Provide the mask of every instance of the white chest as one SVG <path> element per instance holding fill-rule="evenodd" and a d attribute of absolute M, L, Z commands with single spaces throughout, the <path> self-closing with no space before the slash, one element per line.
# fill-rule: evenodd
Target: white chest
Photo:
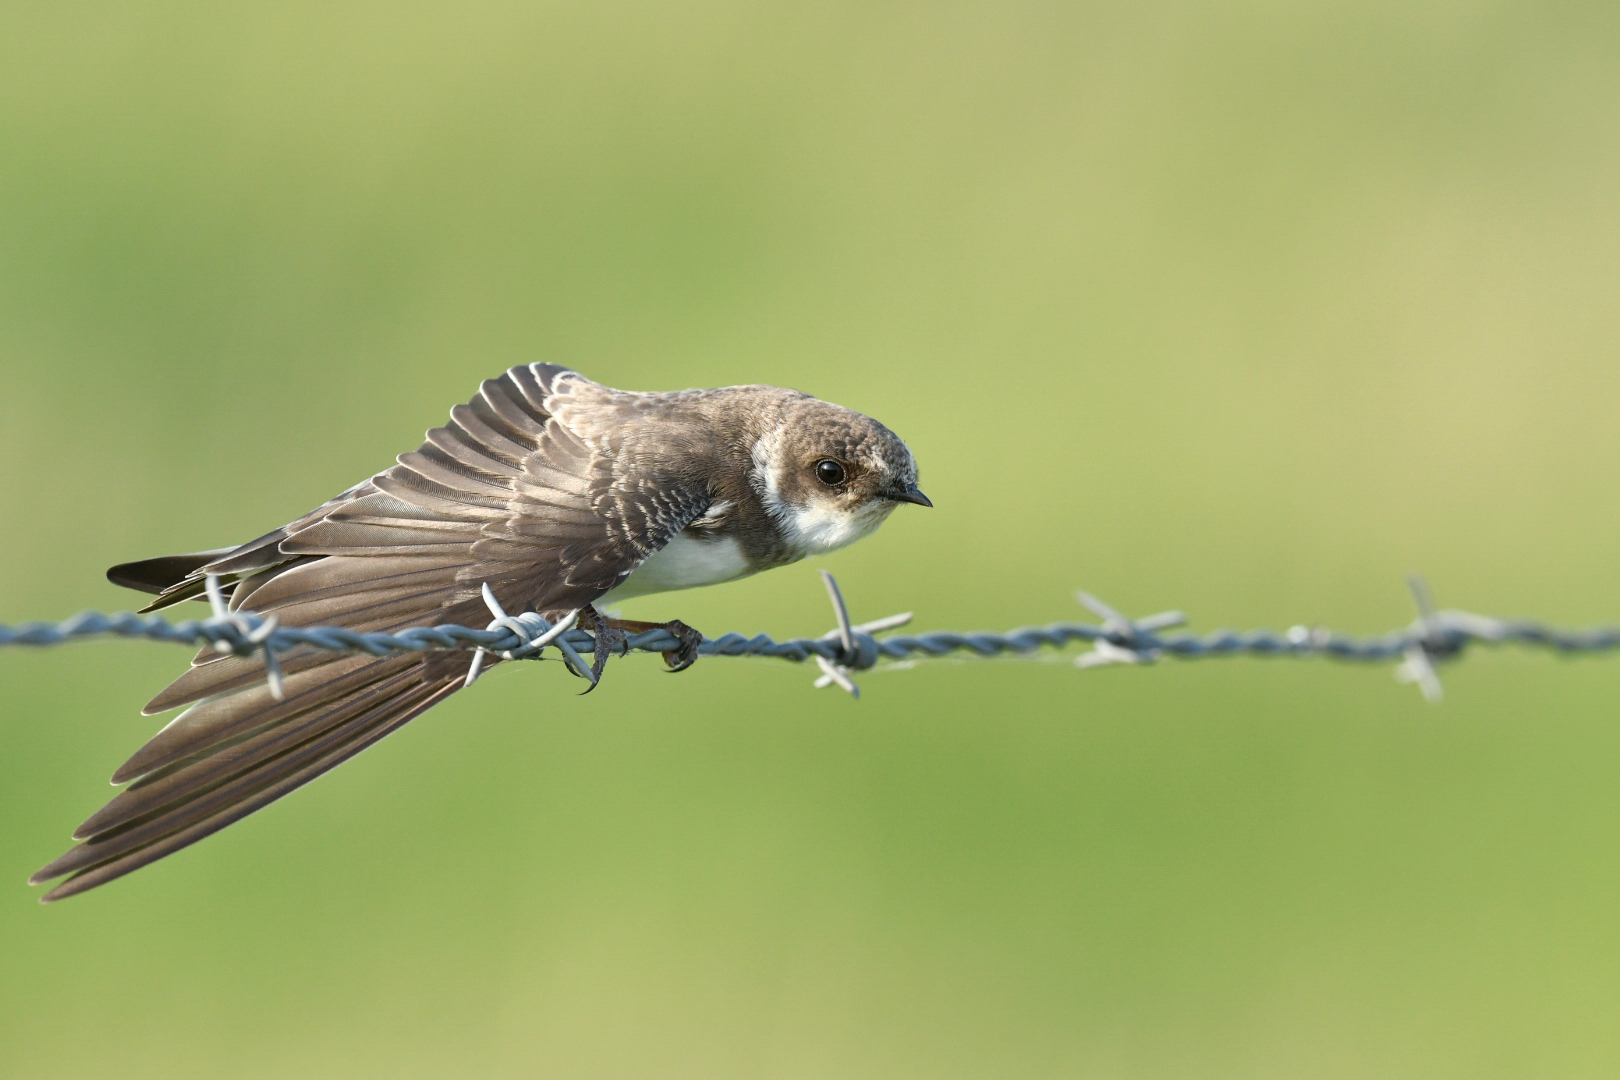
<path fill-rule="evenodd" d="M 697 539 L 683 532 L 638 567 L 627 580 L 596 601 L 600 608 L 635 597 L 720 583 L 744 576 L 748 571 L 748 562 L 734 539 Z"/>

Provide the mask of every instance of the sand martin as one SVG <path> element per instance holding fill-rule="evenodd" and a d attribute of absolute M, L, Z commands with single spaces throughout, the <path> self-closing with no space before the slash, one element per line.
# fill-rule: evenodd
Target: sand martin
<path fill-rule="evenodd" d="M 725 582 L 843 547 L 873 532 L 899 503 L 931 504 L 918 488 L 914 456 L 894 433 L 863 414 L 793 391 L 759 385 L 673 392 L 611 390 L 559 365 L 533 363 L 483 383 L 479 394 L 394 465 L 285 526 L 238 547 L 124 563 L 107 572 L 112 582 L 158 595 L 148 611 L 202 596 L 209 574 L 226 586 L 231 608 L 276 615 L 283 625 L 337 625 L 365 632 L 435 624 L 483 625 L 489 618 L 480 590 L 487 583 L 506 611 L 537 611 L 551 619 L 576 609 L 598 633 L 597 675 L 614 634 L 652 626 L 610 620 L 601 609 L 631 597 Z M 190 706 L 114 773 L 113 783 L 130 785 L 75 831 L 76 846 L 33 876 L 34 884 L 73 874 L 43 897 L 56 900 L 111 881 L 225 827 L 328 771 L 461 688 L 471 660 L 465 651 L 376 657 L 307 651 L 284 658 L 285 698 L 271 695 L 262 662 L 207 650 L 145 709 L 148 715 Z M 679 622 L 668 624 L 683 644 L 664 658 L 676 671 L 692 663 L 700 636 Z"/>

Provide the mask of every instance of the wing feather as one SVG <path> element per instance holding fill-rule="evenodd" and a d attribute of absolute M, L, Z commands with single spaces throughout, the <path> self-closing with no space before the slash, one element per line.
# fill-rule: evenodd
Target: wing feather
<path fill-rule="evenodd" d="M 459 683 L 453 679 L 434 686 L 413 687 L 367 711 L 364 718 L 370 722 L 351 732 L 314 760 L 298 762 L 296 768 L 282 767 L 261 777 L 254 773 L 212 797 L 202 813 L 184 814 L 184 826 L 93 864 L 43 895 L 42 901 L 57 901 L 111 881 L 185 847 L 253 813 L 349 759 L 454 692 Z M 40 872 L 33 883 L 48 881 L 61 874 Z"/>
<path fill-rule="evenodd" d="M 556 365 L 536 364 L 483 383 L 478 394 L 392 467 L 282 528 L 227 551 L 126 565 L 130 585 L 160 589 L 160 607 L 201 593 L 207 574 L 217 574 L 232 590 L 231 607 L 275 615 L 285 625 L 336 625 L 364 631 L 441 623 L 480 623 L 486 618 L 479 590 L 487 582 L 508 611 L 536 610 L 552 614 L 593 603 L 705 511 L 711 498 L 702 484 L 657 464 L 662 458 L 633 445 L 648 407 L 644 396 L 610 391 Z M 35 875 L 36 882 L 73 875 L 45 895 L 52 901 L 105 883 L 201 839 L 319 776 L 457 690 L 471 660 L 466 652 L 377 657 L 297 650 L 282 658 L 286 695 L 277 701 L 264 682 L 263 663 L 204 649 L 191 667 L 150 703 L 148 712 L 189 706 L 115 772 L 115 783 L 135 781 L 75 831 L 79 844 Z"/>

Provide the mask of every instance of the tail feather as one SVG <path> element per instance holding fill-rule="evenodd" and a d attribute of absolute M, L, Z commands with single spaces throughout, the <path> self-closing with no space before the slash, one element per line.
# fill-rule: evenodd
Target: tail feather
<path fill-rule="evenodd" d="M 115 565 L 106 572 L 112 584 L 158 595 L 159 599 L 141 609 L 143 613 L 158 610 L 204 595 L 206 575 L 216 575 L 226 587 L 265 569 L 287 563 L 290 555 L 280 547 L 290 536 L 320 521 L 328 514 L 373 490 L 369 480 L 347 490 L 298 520 L 241 545 L 201 552 L 159 557 Z"/>
<path fill-rule="evenodd" d="M 107 580 L 116 585 L 152 594 L 161 594 L 184 581 L 201 567 L 237 549 L 223 548 L 207 551 L 158 557 L 124 563 L 112 567 L 106 571 Z"/>

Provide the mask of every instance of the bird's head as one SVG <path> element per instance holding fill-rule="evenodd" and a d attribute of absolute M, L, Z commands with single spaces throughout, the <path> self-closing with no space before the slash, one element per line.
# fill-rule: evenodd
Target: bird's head
<path fill-rule="evenodd" d="M 877 421 L 848 409 L 809 397 L 798 397 L 784 409 L 776 424 L 756 441 L 753 448 L 754 479 L 766 508 L 778 522 L 788 543 L 800 555 L 819 554 L 845 546 L 875 530 L 900 502 L 933 505 L 917 486 L 917 468 L 910 450 L 895 434 Z"/>

